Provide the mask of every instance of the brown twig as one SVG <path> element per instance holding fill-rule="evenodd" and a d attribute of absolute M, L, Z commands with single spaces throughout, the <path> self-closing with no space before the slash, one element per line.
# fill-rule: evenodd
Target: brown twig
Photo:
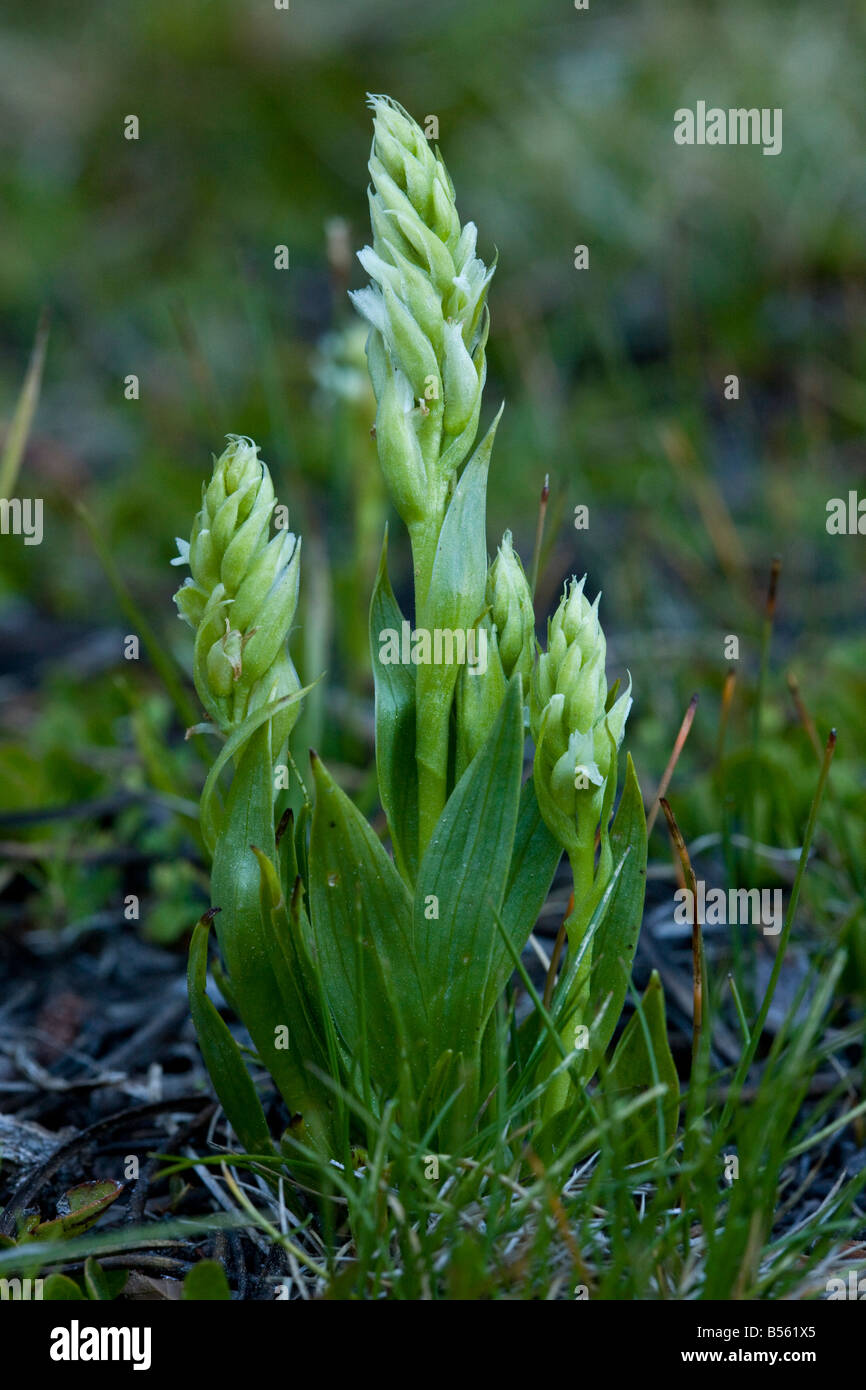
<path fill-rule="evenodd" d="M 734 667 L 730 667 L 726 674 L 722 692 L 720 716 L 716 752 L 717 763 L 721 762 L 725 745 L 730 713 L 736 681 L 736 671 Z"/>
<path fill-rule="evenodd" d="M 567 911 L 558 931 L 547 974 L 543 996 L 543 1002 L 545 1009 L 549 1008 L 559 964 L 567 937 L 566 924 L 574 909 L 574 891 L 570 895 Z"/>
<path fill-rule="evenodd" d="M 660 803 L 665 815 L 672 840 L 679 856 L 687 883 L 692 895 L 692 943 L 693 965 L 693 1023 L 692 1066 L 693 1070 L 697 1060 L 703 1024 L 703 1009 L 706 975 L 702 933 L 697 912 L 697 888 L 695 876 L 686 845 L 668 801 L 661 797 Z"/>
<path fill-rule="evenodd" d="M 795 705 L 800 721 L 808 735 L 816 754 L 819 763 L 823 761 L 824 751 L 814 722 L 802 698 L 798 680 L 794 673 L 790 671 L 787 674 L 787 684 Z"/>
<path fill-rule="evenodd" d="M 549 474 L 546 474 L 540 497 L 534 549 L 533 554 L 530 577 L 530 588 L 533 598 L 535 597 L 539 570 L 541 550 L 550 490 L 549 483 Z"/>
<path fill-rule="evenodd" d="M 696 692 L 691 698 L 682 722 L 670 757 L 660 783 L 647 820 L 647 836 L 651 834 L 658 813 L 658 809 L 666 793 L 677 763 L 693 723 L 698 702 L 698 695 Z"/>

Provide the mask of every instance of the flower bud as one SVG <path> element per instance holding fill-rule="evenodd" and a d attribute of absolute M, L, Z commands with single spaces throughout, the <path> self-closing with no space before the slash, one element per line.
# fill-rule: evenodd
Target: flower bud
<path fill-rule="evenodd" d="M 446 432 L 451 435 L 459 435 L 471 419 L 479 393 L 479 374 L 474 362 L 465 346 L 459 324 L 450 322 L 445 325 L 444 383 L 445 400 L 443 421 Z"/>
<path fill-rule="evenodd" d="M 232 694 L 234 683 L 241 677 L 243 641 L 240 632 L 231 629 L 227 618 L 225 634 L 212 645 L 207 654 L 206 663 L 208 678 L 211 689 L 219 696 L 226 698 Z"/>
<path fill-rule="evenodd" d="M 524 691 L 528 692 L 535 648 L 535 628 L 533 600 L 521 561 L 513 548 L 511 531 L 507 530 L 488 574 L 487 597 L 496 630 L 499 652 L 506 678 L 509 679 L 515 670 L 519 671 L 523 679 Z"/>
<path fill-rule="evenodd" d="M 376 429 L 381 467 L 399 515 L 407 525 L 424 516 L 428 491 L 426 471 L 417 429 L 417 411 L 409 382 L 400 370 L 390 370 L 380 397 L 376 420 Z"/>
<path fill-rule="evenodd" d="M 482 746 L 496 718 L 505 695 L 507 683 L 498 648 L 496 632 L 487 614 L 475 626 L 472 635 L 474 646 L 472 665 L 468 663 L 461 668 L 456 687 L 458 744 L 455 774 L 458 779 Z"/>

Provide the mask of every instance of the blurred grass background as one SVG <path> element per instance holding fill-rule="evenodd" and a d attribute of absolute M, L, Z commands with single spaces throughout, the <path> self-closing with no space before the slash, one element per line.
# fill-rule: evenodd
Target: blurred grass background
<path fill-rule="evenodd" d="M 826 500 L 865 485 L 863 439 L 866 416 L 866 187 L 863 177 L 866 10 L 860 3 L 636 3 L 575 10 L 568 0 L 446 0 L 422 9 L 392 0 L 295 0 L 282 12 L 268 0 L 199 0 L 71 7 L 48 1 L 0 20 L 0 421 L 11 418 L 42 305 L 52 313 L 42 395 L 17 492 L 45 498 L 45 540 L 39 548 L 0 538 L 0 639 L 4 653 L 0 795 L 5 810 L 58 805 L 121 785 L 195 798 L 200 772 L 170 732 L 170 712 L 156 681 L 122 660 L 121 636 L 129 630 L 72 504 L 83 501 L 150 622 L 185 662 L 188 644 L 172 605 L 174 535 L 187 533 L 211 459 L 227 430 L 255 437 L 305 542 L 298 658 L 306 679 L 327 666 L 328 701 L 312 711 L 308 733 L 334 758 L 365 765 L 364 708 L 337 697 L 368 693 L 363 585 L 385 513 L 376 486 L 371 404 L 350 365 L 337 383 L 327 338 L 349 323 L 344 289 L 364 283 L 355 261 L 347 275 L 332 219 L 344 219 L 353 250 L 368 240 L 365 166 L 371 135 L 365 91 L 390 92 L 420 120 L 433 113 L 463 218 L 477 221 L 481 255 L 497 252 L 485 418 L 507 400 L 494 454 L 489 500 L 491 554 L 506 525 L 528 562 L 544 474 L 552 488 L 541 611 L 549 611 L 567 574 L 589 572 L 588 592 L 601 588 L 612 673 L 631 669 L 636 700 L 629 740 L 647 796 L 657 783 L 690 694 L 700 691 L 699 712 L 671 793 L 687 836 L 719 828 L 718 785 L 711 777 L 727 633 L 741 637 L 733 727 L 747 737 L 770 557 L 783 560 L 758 789 L 762 811 L 753 826 L 770 844 L 797 845 L 815 780 L 815 756 L 783 680 L 792 668 L 821 735 L 839 727 L 833 791 L 848 843 L 816 909 L 832 934 L 862 913 L 866 681 L 863 537 L 826 534 Z M 674 110 L 696 103 L 783 108 L 783 153 L 771 159 L 755 148 L 677 148 L 672 139 Z M 98 910 L 106 883 L 80 872 L 46 889 L 39 866 L 28 869 L 52 922 Z M 400 590 L 407 548 L 392 526 L 392 564 Z M 590 247 L 590 271 L 573 269 L 574 246 Z M 723 399 L 726 374 L 739 375 L 740 400 Z M 573 529 L 575 505 L 590 507 L 589 530 Z M 277 244 L 289 246 L 291 269 L 273 268 Z M 140 400 L 124 400 L 124 378 L 139 377 Z M 124 140 L 126 115 L 139 117 L 140 139 Z"/>

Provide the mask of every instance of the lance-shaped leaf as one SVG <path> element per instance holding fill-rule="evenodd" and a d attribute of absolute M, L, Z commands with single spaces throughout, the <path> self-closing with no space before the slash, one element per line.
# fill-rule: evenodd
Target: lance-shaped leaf
<path fill-rule="evenodd" d="M 428 598 L 428 611 L 436 615 L 438 626 L 454 630 L 471 628 L 485 605 L 487 566 L 485 523 L 486 489 L 490 458 L 496 431 L 502 412 L 501 408 L 462 473 L 448 507 L 437 544 Z M 444 667 L 452 676 L 456 681 L 457 667 Z"/>
<path fill-rule="evenodd" d="M 462 473 L 449 504 L 438 539 L 429 588 L 422 601 L 418 621 L 426 629 L 432 643 L 436 629 L 447 635 L 454 645 L 471 630 L 484 607 L 487 567 L 485 524 L 486 484 L 492 446 L 498 415 Z M 453 658 L 419 663 L 416 681 L 416 745 L 419 776 L 424 778 L 428 799 L 425 803 L 422 787 L 421 839 L 425 845 L 447 799 L 446 778 L 450 709 L 460 665 Z"/>
<path fill-rule="evenodd" d="M 239 1048 L 228 1027 L 206 994 L 208 926 L 212 915 L 208 913 L 200 920 L 193 933 L 188 957 L 188 990 L 192 1017 L 203 1058 L 229 1122 L 247 1152 L 264 1155 L 274 1152 L 261 1103 Z"/>
<path fill-rule="evenodd" d="M 534 782 L 531 776 L 521 790 L 518 816 L 508 880 L 502 908 L 501 919 L 509 938 L 518 952 L 522 952 L 544 904 L 562 854 L 562 848 L 542 818 L 535 793 Z M 501 935 L 497 933 L 491 956 L 491 967 L 487 991 L 497 998 L 511 972 L 513 962 Z"/>
<path fill-rule="evenodd" d="M 307 942 L 301 924 L 302 905 L 300 892 L 295 893 L 291 912 L 283 892 L 279 874 L 274 863 L 261 851 L 253 847 L 259 866 L 262 915 L 266 922 L 270 921 L 273 932 L 273 945 L 279 948 L 279 954 L 275 952 L 273 961 L 276 978 L 290 1016 L 298 1021 L 298 1029 L 302 1018 L 308 1020 L 301 1033 L 303 1039 L 302 1054 L 312 1056 L 315 1051 L 317 1034 L 316 1013 L 307 990 L 312 971 L 312 964 L 308 957 Z"/>
<path fill-rule="evenodd" d="M 386 530 L 370 611 L 370 643 L 375 686 L 375 730 L 376 760 L 380 798 L 386 816 L 397 865 L 406 883 L 413 884 L 417 873 L 418 809 L 417 773 L 415 759 L 415 667 L 397 662 L 383 662 L 380 655 L 382 634 L 390 630 L 401 635 L 404 618 L 391 588 L 387 567 L 387 534 Z"/>
<path fill-rule="evenodd" d="M 495 915 L 501 908 L 510 866 L 518 815 L 523 741 L 522 709 L 519 677 L 510 682 L 503 705 L 487 740 L 454 790 L 438 822 L 419 869 L 414 912 L 414 936 L 424 990 L 428 1000 L 434 1049 L 448 1046 L 468 1059 L 477 1058 L 485 1022 L 493 1002 L 488 989 L 492 966 L 499 954 Z"/>
<path fill-rule="evenodd" d="M 272 750 L 270 724 L 266 722 L 247 740 L 235 769 L 214 854 L 211 885 L 212 903 L 221 910 L 215 924 L 232 997 L 260 1055 L 292 1113 L 303 1112 L 309 1088 L 290 1049 L 276 1045 L 287 1027 L 290 1035 L 294 1018 L 279 980 L 286 967 L 270 914 L 262 908 L 260 863 L 256 851 L 272 862 L 276 857 L 273 817 Z"/>
<path fill-rule="evenodd" d="M 605 1089 L 619 1101 L 635 1099 L 660 1083 L 666 1088 L 665 1095 L 657 1100 L 656 1107 L 651 1106 L 629 1121 L 628 1162 L 640 1162 L 665 1152 L 672 1142 L 676 1133 L 679 1109 L 679 1080 L 668 1042 L 663 988 L 657 971 L 653 971 L 639 1008 L 629 1021 L 616 1048 L 607 1073 Z"/>
<path fill-rule="evenodd" d="M 310 892 L 311 922 L 318 964 L 337 1026 L 354 1060 L 365 1054 L 372 1078 L 387 1092 L 395 1087 L 403 1045 L 407 1047 L 413 1074 L 419 1077 L 428 1039 L 427 1010 L 420 984 L 411 929 L 411 901 L 409 892 L 386 852 L 361 813 L 336 784 L 319 758 L 311 755 L 316 791 L 310 846 Z"/>

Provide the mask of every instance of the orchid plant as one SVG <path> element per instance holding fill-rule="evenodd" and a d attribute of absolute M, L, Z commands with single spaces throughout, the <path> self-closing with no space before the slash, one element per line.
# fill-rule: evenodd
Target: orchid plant
<path fill-rule="evenodd" d="M 210 727 L 225 740 L 203 788 L 200 824 L 212 859 L 212 910 L 193 933 L 189 970 L 190 1002 L 202 1052 L 227 1117 L 250 1153 L 274 1152 L 264 1110 L 242 1053 L 206 991 L 207 939 L 213 919 L 223 966 L 214 970 L 221 990 L 245 1025 L 292 1118 L 283 1142 L 328 1156 L 364 1139 L 359 1117 L 396 1103 L 404 1130 L 453 1147 L 470 1142 L 481 1109 L 497 1084 L 524 1087 L 537 1134 L 549 1138 L 586 1103 L 586 1088 L 608 1050 L 624 1001 L 642 913 L 646 859 L 644 807 L 630 758 L 615 818 L 618 761 L 632 694 L 606 688 L 604 634 L 583 580 L 568 584 L 538 652 L 532 592 L 508 531 L 489 564 L 485 522 L 487 480 L 500 412 L 479 441 L 492 269 L 478 256 L 476 226 L 459 220 L 452 179 L 422 130 L 395 101 L 373 96 L 374 139 L 369 163 L 372 243 L 358 255 L 371 283 L 352 297 L 368 327 L 367 358 L 376 401 L 375 435 L 383 476 L 412 545 L 415 624 L 410 659 L 390 659 L 382 635 L 408 627 L 388 579 L 387 534 L 369 611 L 378 785 L 391 852 L 312 751 L 313 804 L 275 824 L 275 792 L 303 695 L 287 646 L 298 594 L 301 542 L 287 528 L 267 467 L 250 439 L 229 437 L 177 562 L 191 570 L 175 601 L 195 634 L 193 675 Z M 509 983 L 545 902 L 564 849 L 574 872 L 574 905 L 566 924 L 568 952 L 544 1004 L 525 978 L 537 1006 L 517 1027 Z M 657 982 L 652 982 L 643 1029 L 627 1031 L 610 1066 L 627 1087 L 662 1080 L 677 1097 Z M 531 774 L 523 780 L 526 729 L 536 745 Z"/>

